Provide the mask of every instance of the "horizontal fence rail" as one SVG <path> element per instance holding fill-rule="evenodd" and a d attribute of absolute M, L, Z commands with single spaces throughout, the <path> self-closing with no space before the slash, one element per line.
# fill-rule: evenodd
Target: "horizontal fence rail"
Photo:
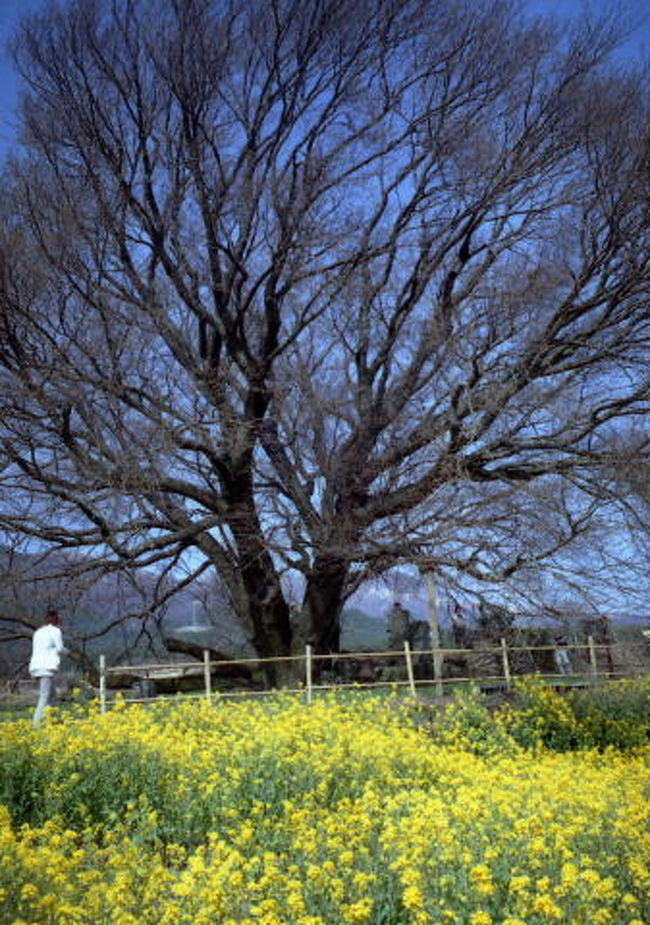
<path fill-rule="evenodd" d="M 471 648 L 444 648 L 412 650 L 406 641 L 402 651 L 371 651 L 315 654 L 309 644 L 301 654 L 268 658 L 212 659 L 209 650 L 203 650 L 203 661 L 146 663 L 131 665 L 107 666 L 104 655 L 99 658 L 99 700 L 102 713 L 107 709 L 110 678 L 126 676 L 135 681 L 161 681 L 203 676 L 203 689 L 193 695 L 213 700 L 213 681 L 220 669 L 238 667 L 263 671 L 265 666 L 294 664 L 296 681 L 291 687 L 256 689 L 242 685 L 239 689 L 218 692 L 218 697 L 263 696 L 282 690 L 287 693 L 303 694 L 308 704 L 312 703 L 314 692 L 348 688 L 361 689 L 406 687 L 415 697 L 419 688 L 432 688 L 435 696 L 443 696 L 446 688 L 469 683 L 509 690 L 516 676 L 534 675 L 558 686 L 583 686 L 603 679 L 648 673 L 648 667 L 615 668 L 616 651 L 631 647 L 624 643 L 598 644 L 589 636 L 586 643 L 557 646 L 510 646 L 503 638 L 499 645 Z M 534 653 L 545 653 L 554 664 L 555 671 L 540 671 L 533 666 Z M 445 674 L 445 666 L 452 660 L 457 665 L 464 660 L 467 670 L 464 674 Z M 160 695 L 129 697 L 130 702 L 148 702 L 160 699 Z M 358 678 L 344 677 L 346 662 L 356 666 Z M 383 665 L 393 670 L 393 676 L 376 679 Z M 482 659 L 490 662 L 481 670 L 471 671 L 469 666 L 480 665 Z M 532 663 L 522 668 L 522 657 Z M 340 676 L 332 679 L 335 668 Z"/>

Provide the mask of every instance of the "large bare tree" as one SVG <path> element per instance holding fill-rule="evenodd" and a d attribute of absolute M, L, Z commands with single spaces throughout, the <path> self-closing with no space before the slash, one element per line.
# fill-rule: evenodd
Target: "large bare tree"
<path fill-rule="evenodd" d="M 0 349 L 3 381 L 3 523 L 39 543 L 87 550 L 109 567 L 184 563 L 192 576 L 215 568 L 260 655 L 285 654 L 307 637 L 321 650 L 337 646 L 341 604 L 365 576 L 416 558 L 438 572 L 497 582 L 565 548 L 591 521 L 602 442 L 620 417 L 648 415 L 648 99 L 642 74 L 616 72 L 606 61 L 618 38 L 607 18 L 571 29 L 522 17 L 507 3 L 353 0 L 80 0 L 26 19 L 15 50 L 27 86 L 22 111 L 22 153 L 6 172 Z M 301 606 L 291 618 L 284 570 L 300 575 Z"/>

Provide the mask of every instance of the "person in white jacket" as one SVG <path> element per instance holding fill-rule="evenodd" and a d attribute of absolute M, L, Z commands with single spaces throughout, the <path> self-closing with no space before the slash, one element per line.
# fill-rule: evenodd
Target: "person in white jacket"
<path fill-rule="evenodd" d="M 39 679 L 39 696 L 34 715 L 34 725 L 39 725 L 42 720 L 47 707 L 54 705 L 56 696 L 54 680 L 60 665 L 61 655 L 66 651 L 63 642 L 60 616 L 56 610 L 50 609 L 47 613 L 43 625 L 35 631 L 32 640 L 32 653 L 29 665 L 29 671 L 31 676 Z"/>

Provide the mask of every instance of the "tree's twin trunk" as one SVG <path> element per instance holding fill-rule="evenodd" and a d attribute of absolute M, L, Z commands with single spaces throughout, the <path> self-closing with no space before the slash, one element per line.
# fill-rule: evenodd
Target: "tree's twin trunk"
<path fill-rule="evenodd" d="M 252 629 L 250 642 L 261 659 L 303 655 L 307 642 L 312 646 L 314 654 L 337 653 L 340 649 L 340 619 L 348 566 L 344 559 L 325 556 L 317 558 L 307 580 L 303 607 L 292 615 L 285 599 L 275 567 L 261 536 L 254 537 L 244 528 L 234 527 L 233 532 L 238 540 L 240 551 L 246 550 L 242 567 L 242 581 L 248 597 L 249 623 Z M 280 686 L 293 683 L 304 674 L 304 667 L 301 661 L 267 662 L 263 673 L 269 686 Z"/>
<path fill-rule="evenodd" d="M 344 597 L 344 590 L 349 565 L 345 558 L 326 552 L 316 555 L 311 569 L 306 578 L 304 605 L 297 613 L 292 614 L 284 594 L 277 568 L 269 549 L 256 506 L 252 473 L 241 470 L 224 484 L 224 498 L 228 506 L 228 522 L 238 551 L 239 577 L 243 594 L 238 595 L 241 605 L 248 611 L 242 615 L 248 628 L 249 642 L 261 659 L 284 658 L 303 655 L 307 642 L 311 645 L 315 654 L 336 653 L 340 648 L 340 618 Z M 301 661 L 269 662 L 264 671 L 267 683 L 274 687 L 294 681 L 304 673 L 304 667 Z"/>

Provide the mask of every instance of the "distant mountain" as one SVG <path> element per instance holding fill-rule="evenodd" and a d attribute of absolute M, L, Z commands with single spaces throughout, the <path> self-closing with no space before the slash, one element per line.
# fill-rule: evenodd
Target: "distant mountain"
<path fill-rule="evenodd" d="M 386 616 L 371 614 L 357 607 L 351 607 L 343 611 L 341 623 L 341 647 L 346 650 L 355 651 L 369 650 L 374 651 L 379 651 L 388 649 L 387 623 Z"/>
<path fill-rule="evenodd" d="M 71 652 L 83 652 L 86 659 L 94 663 L 102 653 L 110 660 L 136 660 L 149 657 L 165 657 L 163 633 L 174 633 L 180 628 L 194 625 L 197 619 L 204 625 L 208 622 L 216 628 L 223 651 L 239 654 L 244 636 L 228 610 L 206 586 L 189 587 L 176 593 L 153 615 L 144 620 L 138 615 L 149 610 L 160 591 L 160 574 L 153 570 L 140 569 L 136 581 L 121 573 L 92 573 L 83 557 L 59 551 L 50 555 L 20 554 L 0 548 L 0 676 L 8 676 L 16 670 L 22 671 L 29 657 L 31 631 L 28 624 L 37 625 L 49 607 L 56 607 L 64 618 L 64 633 Z M 197 601 L 200 596 L 207 603 L 197 605 Z M 15 623 L 23 618 L 28 626 Z"/>

